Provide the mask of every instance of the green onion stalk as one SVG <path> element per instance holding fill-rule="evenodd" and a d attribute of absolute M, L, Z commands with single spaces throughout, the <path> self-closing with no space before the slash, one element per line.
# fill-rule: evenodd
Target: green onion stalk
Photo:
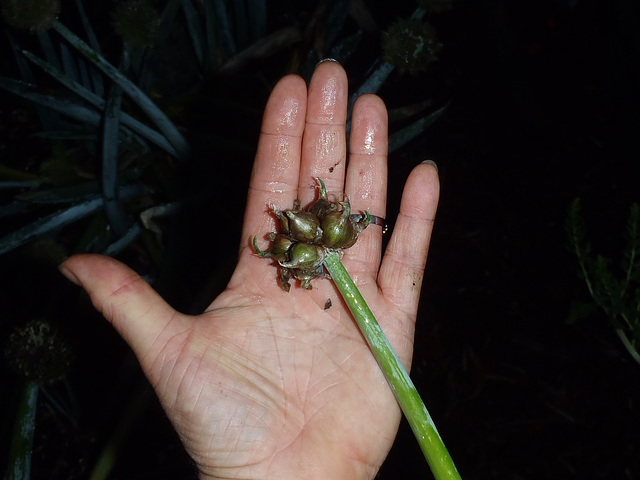
<path fill-rule="evenodd" d="M 342 201 L 334 202 L 329 201 L 324 182 L 317 177 L 318 199 L 304 210 L 296 199 L 291 210 L 273 209 L 272 213 L 279 221 L 279 232 L 273 232 L 267 235 L 273 246 L 267 251 L 260 250 L 257 244 L 257 237 L 253 237 L 253 246 L 257 255 L 275 260 L 279 266 L 278 281 L 282 289 L 288 292 L 290 288 L 289 280 L 298 279 L 302 288 L 311 289 L 311 279 L 325 277 L 324 270 L 326 268 L 351 312 L 376 359 L 416 437 L 436 480 L 453 480 L 461 478 L 423 402 L 414 385 L 368 306 L 340 260 L 342 251 L 354 245 L 360 233 L 371 223 L 378 220 L 365 211 L 364 215 L 352 214 L 349 199 L 345 194 Z"/>
<path fill-rule="evenodd" d="M 459 474 L 447 449 L 439 434 L 429 413 L 406 370 L 403 366 L 384 333 L 349 274 L 341 262 L 339 254 L 333 251 L 328 251 L 324 259 L 324 264 L 348 307 L 375 357 L 393 392 L 414 434 L 436 480 L 462 479 Z"/>

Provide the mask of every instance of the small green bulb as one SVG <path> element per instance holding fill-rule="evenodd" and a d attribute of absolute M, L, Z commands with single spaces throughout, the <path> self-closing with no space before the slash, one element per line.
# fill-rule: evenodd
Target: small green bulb
<path fill-rule="evenodd" d="M 317 245 L 306 243 L 295 243 L 290 249 L 288 253 L 288 260 L 279 262 L 281 267 L 290 268 L 295 268 L 308 271 L 318 269 L 323 263 L 325 255 L 324 248 Z"/>
<path fill-rule="evenodd" d="M 259 256 L 267 258 L 273 258 L 277 261 L 284 261 L 289 250 L 294 243 L 294 241 L 282 234 L 278 234 L 273 232 L 268 235 L 268 239 L 273 242 L 271 248 L 266 251 L 261 251 L 257 245 L 257 237 L 254 236 L 253 241 L 253 246 L 255 251 Z"/>
<path fill-rule="evenodd" d="M 323 245 L 330 248 L 340 248 L 344 249 L 349 248 L 355 244 L 359 235 L 370 223 L 371 217 L 368 213 L 363 217 L 359 215 L 351 215 L 351 209 L 349 199 L 345 195 L 345 201 L 339 203 L 344 207 L 342 211 L 329 212 L 324 218 L 322 222 L 323 235 L 322 240 Z"/>
<path fill-rule="evenodd" d="M 320 222 L 317 216 L 310 212 L 296 212 L 289 210 L 284 212 L 288 219 L 290 236 L 296 241 L 308 243 L 318 243 L 322 238 L 322 231 Z"/>

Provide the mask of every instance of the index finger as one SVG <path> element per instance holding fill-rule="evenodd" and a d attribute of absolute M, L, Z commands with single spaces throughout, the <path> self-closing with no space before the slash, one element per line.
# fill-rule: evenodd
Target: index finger
<path fill-rule="evenodd" d="M 315 177 L 322 178 L 330 194 L 342 193 L 344 186 L 344 177 L 346 158 L 346 135 L 345 131 L 348 96 L 348 83 L 345 70 L 335 61 L 324 61 L 317 66 L 309 85 L 307 114 L 302 149 L 302 157 L 299 184 L 299 198 L 304 206 L 315 197 Z"/>

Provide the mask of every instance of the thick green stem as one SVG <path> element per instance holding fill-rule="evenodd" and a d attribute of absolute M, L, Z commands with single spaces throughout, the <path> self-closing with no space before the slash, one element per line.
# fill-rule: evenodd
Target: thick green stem
<path fill-rule="evenodd" d="M 356 286 L 341 262 L 338 254 L 334 252 L 328 252 L 325 258 L 324 264 L 349 308 L 392 389 L 401 408 L 410 425 L 436 480 L 460 479 L 461 478 L 425 406 L 407 372 L 389 343 L 385 335 Z"/>
<path fill-rule="evenodd" d="M 33 381 L 28 381 L 25 386 L 23 392 L 15 417 L 15 423 L 7 470 L 4 478 L 7 480 L 29 480 L 31 471 L 31 461 L 33 446 L 37 401 L 39 387 L 37 383 Z"/>
<path fill-rule="evenodd" d="M 637 363 L 640 364 L 640 353 L 636 349 L 633 344 L 629 339 L 625 332 L 622 329 L 618 328 L 616 332 L 628 352 Z"/>

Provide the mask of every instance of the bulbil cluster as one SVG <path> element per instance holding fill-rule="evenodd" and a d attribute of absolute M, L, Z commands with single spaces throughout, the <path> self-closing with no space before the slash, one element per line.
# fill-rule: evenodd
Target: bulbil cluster
<path fill-rule="evenodd" d="M 318 199 L 303 210 L 298 200 L 295 201 L 292 210 L 281 210 L 274 207 L 271 212 L 278 220 L 280 231 L 270 233 L 267 237 L 272 243 L 271 249 L 262 252 L 258 247 L 256 236 L 253 240 L 254 249 L 259 256 L 274 259 L 279 267 L 278 283 L 287 293 L 290 289 L 289 281 L 293 278 L 300 280 L 302 288 L 312 289 L 310 282 L 313 278 L 325 276 L 323 263 L 327 250 L 342 250 L 354 245 L 359 235 L 371 222 L 371 216 L 367 211 L 363 214 L 352 214 L 349 199 L 345 194 L 343 201 L 333 202 L 328 201 L 325 183 L 317 177 Z"/>

